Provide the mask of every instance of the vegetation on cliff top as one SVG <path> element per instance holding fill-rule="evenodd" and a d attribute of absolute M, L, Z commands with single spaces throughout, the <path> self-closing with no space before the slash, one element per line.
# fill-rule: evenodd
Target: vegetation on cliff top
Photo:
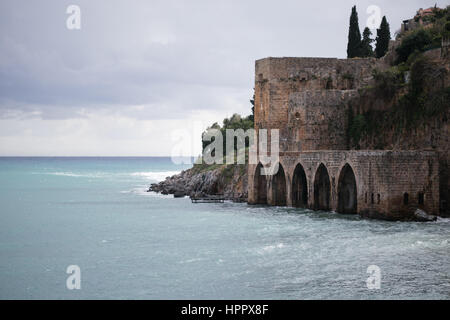
<path fill-rule="evenodd" d="M 347 49 L 347 58 L 362 57 L 373 57 L 374 55 L 379 58 L 385 55 L 388 49 L 391 36 L 390 35 L 390 28 L 385 16 L 383 16 L 379 29 L 377 30 L 375 54 L 372 45 L 373 39 L 371 38 L 372 34 L 368 27 L 364 28 L 362 39 L 359 27 L 358 15 L 357 13 L 356 6 L 353 6 L 350 18 Z"/>
<path fill-rule="evenodd" d="M 348 135 L 349 147 L 358 149 L 362 140 L 373 140 L 374 147 L 381 149 L 385 148 L 384 134 L 394 131 L 397 134 L 411 129 L 421 123 L 436 117 L 446 119 L 448 110 L 450 106 L 450 88 L 448 84 L 448 67 L 442 62 L 434 61 L 426 56 L 424 52 L 431 49 L 440 47 L 442 38 L 450 35 L 450 7 L 443 9 L 435 8 L 433 15 L 425 17 L 428 21 L 435 22 L 426 26 L 411 30 L 399 35 L 397 40 L 401 42 L 395 50 L 397 58 L 389 69 L 383 71 L 373 70 L 374 85 L 361 90 L 361 98 L 370 104 L 382 101 L 386 107 L 382 109 L 370 106 L 362 112 L 356 112 L 350 107 L 348 118 Z"/>
<path fill-rule="evenodd" d="M 356 10 L 356 6 L 353 6 L 350 18 L 348 38 L 347 53 L 347 57 L 350 58 L 360 56 L 361 50 L 361 35 L 359 27 L 358 15 Z"/>
<path fill-rule="evenodd" d="M 377 29 L 376 45 L 375 52 L 377 58 L 380 58 L 384 56 L 388 50 L 389 46 L 389 42 L 391 38 L 390 31 L 390 27 L 385 16 L 383 16 L 379 29 Z"/>
<path fill-rule="evenodd" d="M 420 28 L 414 29 L 400 35 L 401 39 L 401 43 L 396 49 L 397 59 L 396 64 L 404 63 L 412 56 L 431 49 L 440 47 L 443 38 L 448 38 L 450 35 L 450 10 L 448 6 L 446 9 L 435 8 L 433 11 L 433 15 L 427 16 L 422 19 L 430 21 L 433 23 Z"/>
<path fill-rule="evenodd" d="M 349 119 L 348 134 L 350 147 L 358 149 L 362 138 L 377 137 L 376 148 L 383 149 L 382 137 L 384 132 L 389 132 L 393 129 L 398 133 L 405 129 L 409 130 L 419 123 L 440 115 L 444 117 L 450 105 L 450 87 L 444 85 L 448 72 L 444 66 L 429 59 L 422 55 L 417 55 L 410 65 L 394 66 L 383 72 L 375 70 L 374 74 L 375 86 L 364 89 L 363 98 L 368 96 L 381 97 L 387 104 L 392 103 L 391 107 L 384 110 L 379 110 L 375 108 L 370 108 L 364 112 L 355 115 L 350 107 L 349 112 Z"/>
<path fill-rule="evenodd" d="M 223 138 L 223 150 L 226 151 L 226 145 L 227 141 L 226 132 L 227 129 L 234 129 L 232 130 L 242 129 L 245 131 L 254 127 L 254 95 L 250 102 L 252 106 L 250 115 L 243 117 L 236 113 L 229 118 L 225 118 L 222 122 L 222 126 L 215 122 L 202 133 L 202 150 L 215 140 L 212 137 L 212 141 L 205 141 L 203 138 L 206 133 L 211 129 L 215 129 L 219 130 Z M 202 161 L 201 163 L 196 162 L 191 170 L 195 174 L 202 173 L 214 170 L 220 169 L 223 176 L 231 178 L 236 167 L 239 167 L 241 176 L 245 174 L 245 165 L 238 164 L 228 165 L 227 166 L 225 156 L 224 154 L 222 164 L 207 164 Z M 248 163 L 248 154 L 249 142 L 247 138 L 245 142 L 245 163 Z M 238 146 L 235 139 L 234 144 L 234 149 L 236 152 Z M 237 156 L 237 153 L 235 153 L 235 160 Z"/>
<path fill-rule="evenodd" d="M 366 27 L 363 32 L 363 38 L 361 42 L 361 56 L 366 57 L 370 57 L 374 56 L 374 54 L 372 45 L 373 44 L 371 43 L 375 41 L 371 38 L 372 34 L 372 33 L 368 27 Z"/>

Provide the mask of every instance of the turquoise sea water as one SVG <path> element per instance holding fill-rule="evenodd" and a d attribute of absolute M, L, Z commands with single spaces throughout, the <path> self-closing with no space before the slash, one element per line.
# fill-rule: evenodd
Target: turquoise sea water
<path fill-rule="evenodd" d="M 412 223 L 366 220 L 353 216 L 291 208 L 277 208 L 234 203 L 214 204 L 191 204 L 188 198 L 181 199 L 145 192 L 149 184 L 188 167 L 174 165 L 169 158 L 0 158 L 0 299 L 49 299 L 223 299 L 389 299 L 450 299 L 450 219 L 441 219 L 432 223 Z M 66 286 L 68 265 L 78 265 L 81 270 L 81 290 L 68 290 Z M 367 267 L 376 264 L 381 270 L 381 287 L 377 290 L 369 290 L 366 285 Z"/>

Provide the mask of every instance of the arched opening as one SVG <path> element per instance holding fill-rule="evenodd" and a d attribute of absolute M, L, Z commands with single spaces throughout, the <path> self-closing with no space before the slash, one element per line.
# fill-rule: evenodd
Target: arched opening
<path fill-rule="evenodd" d="M 350 165 L 346 164 L 341 171 L 338 184 L 338 212 L 343 213 L 350 214 L 357 213 L 357 192 L 356 181 L 354 173 Z M 372 194 L 371 202 L 374 203 L 374 194 Z M 379 194 L 378 197 L 379 200 Z"/>
<path fill-rule="evenodd" d="M 286 184 L 285 173 L 283 168 L 281 164 L 279 164 L 279 167 L 277 173 L 273 176 L 272 181 L 272 204 L 278 206 L 285 206 L 286 204 Z"/>
<path fill-rule="evenodd" d="M 404 193 L 403 198 L 403 203 L 404 205 L 408 205 L 409 201 L 409 195 L 408 193 Z"/>
<path fill-rule="evenodd" d="M 330 184 L 330 180 L 328 172 L 325 166 L 322 163 L 317 170 L 314 181 L 314 208 L 317 210 L 330 210 L 330 191 L 331 189 Z"/>
<path fill-rule="evenodd" d="M 297 164 L 297 165 L 294 171 L 292 183 L 292 205 L 295 207 L 300 207 L 305 208 L 307 205 L 307 198 L 308 194 L 307 187 L 307 181 L 305 172 L 301 164 Z"/>
<path fill-rule="evenodd" d="M 256 168 L 256 169 L 254 177 L 254 181 L 255 203 L 258 204 L 267 204 L 267 183 L 266 176 L 262 174 L 261 173 L 261 169 L 263 168 L 261 163 L 260 162 Z"/>

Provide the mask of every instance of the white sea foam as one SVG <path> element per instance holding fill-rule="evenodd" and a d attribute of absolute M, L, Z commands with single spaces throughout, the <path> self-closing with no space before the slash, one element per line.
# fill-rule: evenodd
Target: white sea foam
<path fill-rule="evenodd" d="M 59 176 L 76 177 L 94 178 L 98 178 L 102 177 L 102 174 L 98 173 L 91 173 L 85 174 L 69 172 L 49 172 L 46 174 Z"/>
<path fill-rule="evenodd" d="M 120 191 L 120 193 L 127 194 L 133 194 L 146 195 L 148 194 L 147 189 L 148 191 L 148 186 L 143 185 L 141 186 L 137 186 L 131 189 L 127 190 Z"/>
<path fill-rule="evenodd" d="M 118 176 L 125 176 L 130 175 L 134 177 L 141 177 L 148 181 L 157 182 L 163 181 L 167 177 L 175 175 L 181 172 L 179 171 L 159 171 L 152 172 L 154 171 L 142 172 L 134 172 L 130 174 L 126 173 L 111 173 L 103 172 L 81 173 L 77 173 L 69 171 L 59 171 L 55 172 L 33 172 L 33 174 L 45 174 L 59 176 L 71 177 L 94 178 L 100 178 L 109 176 L 113 175 Z"/>
<path fill-rule="evenodd" d="M 148 180 L 155 181 L 159 182 L 165 180 L 166 177 L 172 176 L 177 174 L 181 172 L 179 171 L 169 171 L 153 172 L 149 171 L 151 172 L 135 172 L 130 175 L 135 176 L 137 176 L 146 178 Z"/>
<path fill-rule="evenodd" d="M 144 187 L 137 187 L 130 190 L 126 190 L 120 191 L 120 193 L 125 194 L 134 194 L 142 196 L 146 196 L 160 198 L 174 197 L 171 195 L 164 195 L 160 193 L 152 192 L 148 192 L 148 186 Z"/>
<path fill-rule="evenodd" d="M 437 218 L 436 222 L 441 223 L 450 223 L 450 218 L 446 218 L 438 217 Z"/>
<path fill-rule="evenodd" d="M 262 254 L 266 252 L 271 252 L 275 250 L 276 249 L 280 249 L 284 247 L 285 245 L 282 243 L 277 243 L 279 244 L 264 246 L 259 252 Z"/>
<path fill-rule="evenodd" d="M 203 258 L 193 258 L 191 259 L 183 260 L 178 263 L 183 264 L 189 263 L 203 261 L 207 259 Z"/>

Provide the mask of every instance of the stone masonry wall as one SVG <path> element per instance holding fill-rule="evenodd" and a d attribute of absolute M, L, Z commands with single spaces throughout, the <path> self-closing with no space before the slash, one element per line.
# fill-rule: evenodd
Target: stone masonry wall
<path fill-rule="evenodd" d="M 322 150 L 330 149 L 335 150 L 343 150 L 347 149 L 347 142 L 346 129 L 348 125 L 348 102 L 357 95 L 357 90 L 325 90 L 307 91 L 292 93 L 289 96 L 287 135 L 287 142 L 280 150 L 285 151 Z"/>
<path fill-rule="evenodd" d="M 338 182 L 343 167 L 347 164 L 352 168 L 356 179 L 357 193 L 357 212 L 365 216 L 392 219 L 406 218 L 414 208 L 421 208 L 431 214 L 438 214 L 439 210 L 439 164 L 436 152 L 410 151 L 309 151 L 305 152 L 288 152 L 280 154 L 280 163 L 285 173 L 286 189 L 286 205 L 292 205 L 292 184 L 295 167 L 299 164 L 303 167 L 307 180 L 308 199 L 307 208 L 314 208 L 314 181 L 317 170 L 321 164 L 325 165 L 330 179 L 330 209 L 337 210 L 338 204 Z M 255 175 L 256 165 L 249 165 L 248 192 L 249 203 L 255 203 Z M 273 176 L 267 176 L 267 198 L 268 204 L 273 204 Z M 408 193 L 408 204 L 404 204 L 404 193 Z M 419 204 L 419 193 L 423 193 L 423 204 Z"/>
<path fill-rule="evenodd" d="M 267 58 L 256 61 L 255 88 L 255 129 L 264 128 L 286 128 L 288 121 L 288 107 L 289 97 L 291 93 L 309 90 L 324 90 L 328 89 L 345 90 L 356 89 L 369 84 L 372 78 L 372 70 L 380 65 L 379 61 L 373 58 L 355 59 L 320 58 Z"/>
<path fill-rule="evenodd" d="M 371 84 L 373 68 L 382 69 L 386 67 L 383 61 L 371 58 L 358 59 L 312 58 L 267 58 L 256 61 L 255 88 L 255 129 L 280 129 L 280 163 L 283 170 L 276 176 L 255 177 L 256 165 L 248 165 L 248 203 L 266 203 L 270 205 L 293 205 L 293 182 L 295 168 L 300 164 L 306 175 L 307 192 L 303 189 L 303 177 L 295 180 L 296 204 L 307 194 L 307 203 L 301 203 L 309 208 L 321 208 L 323 202 L 330 210 L 338 210 L 344 199 L 351 192 L 350 204 L 343 207 L 347 211 L 356 212 L 365 216 L 392 219 L 407 218 L 415 208 L 421 208 L 431 214 L 439 214 L 439 163 L 437 153 L 432 151 L 388 151 L 382 150 L 360 151 L 345 151 L 348 147 L 346 131 L 347 127 L 349 104 L 357 101 L 358 89 Z M 324 172 L 323 165 L 328 173 L 329 179 Z M 270 135 L 267 143 L 270 147 Z M 353 201 L 356 197 L 356 208 Z M 261 198 L 259 193 L 265 192 Z"/>

